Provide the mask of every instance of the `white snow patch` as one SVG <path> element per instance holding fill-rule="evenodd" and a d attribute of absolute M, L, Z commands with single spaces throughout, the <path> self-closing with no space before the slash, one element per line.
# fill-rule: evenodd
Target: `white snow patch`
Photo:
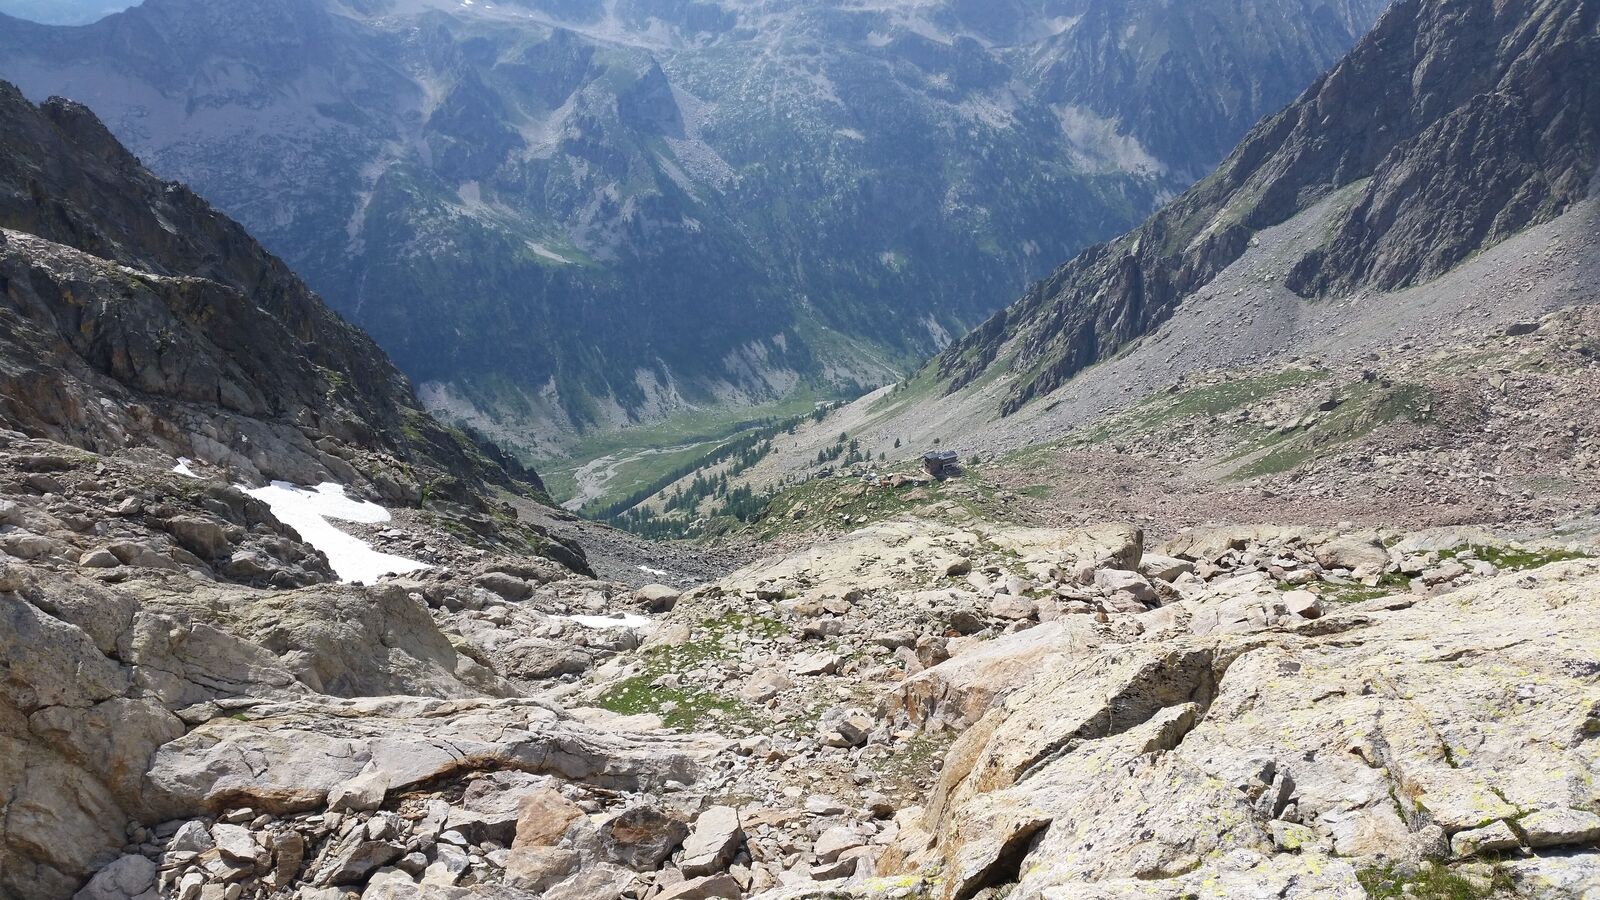
<path fill-rule="evenodd" d="M 616 628 L 642 628 L 648 626 L 652 620 L 644 616 L 635 614 L 624 614 L 618 617 L 613 617 L 589 615 L 574 615 L 563 617 L 582 626 L 595 629 Z"/>
<path fill-rule="evenodd" d="M 344 486 L 328 481 L 310 489 L 281 481 L 275 481 L 258 489 L 239 484 L 239 489 L 267 504 L 279 520 L 295 529 L 302 539 L 326 555 L 335 573 L 345 582 L 375 583 L 385 574 L 402 574 L 431 567 L 425 563 L 378 551 L 367 542 L 335 527 L 328 519 L 361 523 L 377 523 L 389 521 L 389 513 L 380 505 L 347 497 Z"/>
<path fill-rule="evenodd" d="M 671 573 L 642 564 L 636 567 L 647 574 L 659 577 L 668 577 Z"/>
<path fill-rule="evenodd" d="M 179 457 L 172 471 L 185 477 L 199 479 L 201 476 L 194 472 L 190 466 L 192 460 L 187 457 Z"/>
<path fill-rule="evenodd" d="M 528 240 L 527 245 L 531 251 L 541 258 L 549 260 L 558 264 L 571 265 L 573 261 L 553 251 L 541 244 Z"/>

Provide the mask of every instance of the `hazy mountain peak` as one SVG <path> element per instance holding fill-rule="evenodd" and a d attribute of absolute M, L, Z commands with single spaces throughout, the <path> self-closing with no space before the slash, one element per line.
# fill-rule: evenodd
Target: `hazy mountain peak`
<path fill-rule="evenodd" d="M 1380 0 L 1253 0 L 1226 11 L 1196 4 L 1072 2 L 982 4 L 953 0 L 883 3 L 354 0 L 158 0 L 93 28 L 0 35 L 0 69 L 32 95 L 63 93 L 88 103 L 155 169 L 188 181 L 245 222 L 385 347 L 429 395 L 458 415 L 536 453 L 556 453 L 577 434 L 691 411 L 840 393 L 889 380 L 982 318 L 1057 260 L 1124 228 L 1211 166 L 1255 118 L 1289 99 L 1353 42 Z"/>
<path fill-rule="evenodd" d="M 0 15 L 8 15 L 34 22 L 59 25 L 81 25 L 91 23 L 136 5 L 139 0 L 0 0 Z"/>

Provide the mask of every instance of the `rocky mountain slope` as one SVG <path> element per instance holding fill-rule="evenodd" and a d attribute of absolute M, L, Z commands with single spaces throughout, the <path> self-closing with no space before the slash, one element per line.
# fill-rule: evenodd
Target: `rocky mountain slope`
<path fill-rule="evenodd" d="M 1073 260 L 900 386 L 865 397 L 786 442 L 735 482 L 761 492 L 821 470 L 817 459 L 846 433 L 867 460 L 899 458 L 941 442 L 990 459 L 1036 444 L 1093 436 L 1105 415 L 1199 388 L 1225 372 L 1242 378 L 1310 363 L 1355 375 L 1425 365 L 1436 351 L 1469 356 L 1471 344 L 1504 339 L 1507 330 L 1530 329 L 1547 314 L 1595 300 L 1591 285 L 1600 266 L 1596 229 L 1600 123 L 1591 74 L 1598 63 L 1596 10 L 1586 3 L 1411 3 L 1397 4 L 1351 54 L 1286 110 L 1262 122 L 1219 169 L 1132 233 Z M 1248 459 L 1260 442 L 1251 439 L 1223 455 Z"/>
<path fill-rule="evenodd" d="M 484 754 L 526 758 L 527 778 L 501 777 L 502 784 L 556 784 L 547 772 L 611 793 L 691 780 L 714 743 L 585 726 L 551 707 L 520 699 L 531 685 L 584 671 L 629 639 L 606 629 L 613 600 L 643 609 L 625 587 L 590 580 L 580 551 L 553 541 L 499 498 L 526 504 L 539 495 L 538 479 L 422 413 L 403 378 L 367 337 L 338 318 L 246 233 L 180 185 L 156 180 L 82 106 L 59 100 L 34 107 L 9 85 L 0 85 L 0 363 L 5 385 L 0 419 L 0 896 L 30 898 L 156 896 L 156 864 L 122 852 L 156 839 L 145 827 L 242 798 L 231 777 L 180 742 L 215 747 L 203 726 L 238 727 L 261 702 L 282 703 L 267 719 L 296 718 L 325 738 L 361 719 L 413 768 L 439 740 L 470 747 L 469 732 L 485 737 Z M 380 862 L 366 831 L 331 835 L 322 817 L 303 834 L 279 827 L 263 852 L 284 882 L 348 883 Z M 234 865 L 247 830 L 184 833 L 202 859 L 159 893 L 220 897 L 254 865 Z M 326 761 L 325 779 L 357 774 L 371 754 L 346 740 L 306 757 L 307 737 L 278 745 L 294 759 Z M 410 572 L 412 589 L 354 584 L 344 568 L 352 561 Z M 316 786 L 296 783 L 260 803 L 281 813 L 307 806 Z M 479 621 L 493 588 L 538 607 Z M 448 754 L 419 781 L 483 770 Z M 179 774 L 158 761 L 163 747 L 202 768 Z M 394 744 L 410 726 L 416 747 Z M 412 694 L 415 701 L 356 702 Z"/>
<path fill-rule="evenodd" d="M 1588 195 L 1600 154 L 1600 92 L 1596 91 L 1598 12 L 1587 3 L 1433 4 L 1415 1 L 1396 5 L 1354 51 L 1286 110 L 1259 125 L 1217 172 L 1125 238 L 1079 257 L 939 359 L 939 370 L 956 390 L 977 380 L 1009 350 L 1001 370 L 1020 374 L 1001 404 L 1009 414 L 1156 328 L 1179 303 L 1248 251 L 1255 232 L 1286 222 L 1341 189 L 1364 181 L 1325 225 L 1329 232 L 1283 275 L 1286 287 L 1309 300 L 1403 288 L 1438 277 L 1468 257 L 1533 224 L 1549 221 Z"/>
<path fill-rule="evenodd" d="M 746 725 L 775 738 L 758 741 L 738 794 L 745 821 L 799 820 L 798 838 L 783 826 L 745 834 L 752 884 L 777 883 L 761 897 L 1499 897 L 1579 898 L 1596 883 L 1600 820 L 1586 774 L 1594 765 L 1591 612 L 1594 563 L 1570 551 L 1513 549 L 1485 531 L 1439 529 L 1416 533 L 1256 526 L 1186 530 L 1156 550 L 1128 525 L 1054 531 L 917 515 L 897 518 L 750 568 L 683 597 L 642 658 L 603 686 L 600 701 Z"/>
<path fill-rule="evenodd" d="M 98 516 L 119 497 L 172 507 L 188 503 L 190 478 L 14 439 L 0 458 L 5 505 L 0 743 L 5 891 L 16 897 L 79 897 L 530 898 L 898 898 L 1243 895 L 1581 898 L 1600 873 L 1592 678 L 1596 549 L 1459 528 L 1406 531 L 1259 526 L 1189 530 L 1155 548 L 1138 527 L 1026 528 L 928 510 L 771 558 L 686 592 L 659 586 L 632 592 L 534 560 L 482 558 L 369 587 L 253 588 L 169 550 L 147 515 Z M 106 539 L 151 552 L 102 569 L 71 561 Z M 295 541 L 267 519 L 240 528 L 229 539 Z M 239 495 L 206 484 L 213 506 Z"/>
<path fill-rule="evenodd" d="M 156 0 L 86 29 L 57 29 L 9 21 L 0 32 L 0 72 L 32 94 L 71 96 L 92 106 L 156 170 L 189 183 L 248 226 L 393 355 L 433 407 L 537 453 L 556 453 L 576 430 L 653 419 L 694 406 L 737 404 L 883 382 L 982 319 L 1001 300 L 1086 244 L 1116 233 L 1209 169 L 1255 119 L 1283 104 L 1357 40 L 1385 4 L 1382 0 L 1257 0 L 1221 5 L 1084 0 L 991 4 L 920 0 L 875 4 L 509 2 L 496 4 L 409 0 L 212 3 Z"/>
<path fill-rule="evenodd" d="M 389 502 L 416 505 L 429 490 L 465 503 L 492 487 L 539 493 L 539 479 L 492 448 L 439 425 L 420 409 L 406 380 L 369 338 L 337 316 L 243 230 L 181 185 L 161 182 L 126 152 L 85 107 L 56 99 L 35 108 L 12 86 L 0 84 L 0 114 L 8 124 L 0 143 L 0 278 L 9 314 L 0 330 L 3 351 L 1 412 L 8 427 L 104 453 L 140 445 L 232 472 L 237 478 L 314 484 L 328 479 L 370 488 Z"/>
<path fill-rule="evenodd" d="M 362 345 L 290 280 L 234 281 L 239 273 L 280 271 L 180 188 L 153 181 L 69 103 L 35 108 L 9 94 L 4 207 L 36 231 L 5 230 L 5 322 L 49 339 L 0 345 L 0 364 L 38 369 L 62 396 L 0 430 L 0 898 L 177 900 L 1003 900 L 1232 897 L 1590 900 L 1600 879 L 1600 390 L 1600 310 L 1593 304 L 1600 212 L 1593 197 L 1495 244 L 1439 278 L 1402 290 L 1309 304 L 1282 285 L 1283 272 L 1334 237 L 1369 181 L 1358 181 L 1271 229 L 1140 345 L 1050 395 L 1085 418 L 1070 436 L 938 481 L 883 460 L 861 478 L 815 478 L 781 497 L 760 522 L 762 559 L 638 589 L 470 533 L 472 517 L 373 507 L 317 492 L 348 538 L 430 564 L 363 584 L 339 578 L 340 541 L 283 500 L 238 479 L 293 465 L 338 477 L 329 436 L 305 446 L 273 414 L 321 390 L 359 426 L 404 403 L 399 376 L 345 386 L 277 336 L 293 322 L 309 341 Z M 135 413 L 71 414 L 106 399 L 256 440 L 277 437 L 284 451 L 173 464 L 182 428 L 146 427 Z M 371 443 L 347 443 L 357 490 L 384 497 L 367 461 L 398 459 L 417 439 L 373 428 Z M 1273 318 L 1321 333 L 1318 352 L 1269 366 L 1260 327 Z M 1029 409 L 998 418 L 1007 381 L 970 384 L 1012 436 L 1060 425 Z M 1159 372 L 1154 355 L 1194 369 L 1096 416 L 1085 398 L 1130 394 Z M 1488 0 L 1401 0 L 1430 24 L 1486 11 Z M 916 382 L 816 423 L 820 429 L 918 400 Z M 1527 1 L 1529 22 L 1564 4 L 1592 29 L 1584 0 Z M 497 503 L 464 501 L 490 531 L 513 529 Z M 74 185 L 104 195 L 104 221 L 75 199 Z M 129 323 L 102 352 L 92 339 L 122 315 Z M 812 435 L 773 435 L 786 454 Z M 959 440 L 1008 438 L 993 424 Z M 463 470 L 464 490 L 496 486 Z"/>
<path fill-rule="evenodd" d="M 596 809 L 701 779 L 718 741 L 635 731 L 624 723 L 588 724 L 527 694 L 532 687 L 557 684 L 638 641 L 607 613 L 649 609 L 625 588 L 584 578 L 545 558 L 488 556 L 424 521 L 406 519 L 385 528 L 384 539 L 427 552 L 434 568 L 369 587 L 338 583 L 314 535 L 286 527 L 267 505 L 228 483 L 172 472 L 132 452 L 105 457 L 5 430 L 0 455 L 0 801 L 0 896 L 11 898 L 224 896 L 244 885 L 254 898 L 364 883 L 372 872 L 411 854 L 453 881 L 468 869 L 467 840 L 508 844 L 516 819 L 515 792 L 549 788 Z M 373 814 L 389 788 L 438 821 L 425 850 L 393 812 Z"/>

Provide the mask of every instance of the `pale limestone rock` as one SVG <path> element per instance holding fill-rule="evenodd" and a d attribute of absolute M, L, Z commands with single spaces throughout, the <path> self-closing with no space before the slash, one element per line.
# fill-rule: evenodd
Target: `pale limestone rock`
<path fill-rule="evenodd" d="M 858 828 L 846 825 L 839 825 L 828 829 L 819 836 L 813 848 L 813 853 L 818 861 L 826 863 L 834 862 L 845 852 L 865 845 L 867 836 Z"/>
<path fill-rule="evenodd" d="M 760 562 L 731 575 L 723 582 L 732 592 L 781 598 L 784 587 L 798 585 L 844 585 L 863 593 L 904 590 L 910 585 L 946 582 L 953 559 L 970 559 L 982 542 L 1022 557 L 1048 556 L 1070 569 L 1075 562 L 1121 568 L 1137 567 L 1143 548 L 1142 531 L 1125 525 L 1077 529 L 1041 529 L 983 526 L 981 533 L 926 521 L 893 521 L 871 525 L 843 537 L 777 560 Z"/>
<path fill-rule="evenodd" d="M 846 812 L 846 807 L 836 799 L 827 795 L 815 794 L 807 797 L 804 803 L 805 811 L 816 816 L 833 816 L 840 815 Z"/>
<path fill-rule="evenodd" d="M 205 883 L 205 877 L 201 872 L 191 871 L 182 876 L 178 884 L 176 892 L 176 900 L 198 900 Z"/>
<path fill-rule="evenodd" d="M 655 900 L 741 900 L 745 895 L 737 880 L 728 874 L 723 873 L 704 877 L 692 878 L 666 888 Z"/>
<path fill-rule="evenodd" d="M 99 872 L 80 890 L 74 895 L 74 900 L 154 900 L 159 896 L 156 883 L 158 871 L 156 864 L 143 856 L 127 855 L 120 858 Z"/>
<path fill-rule="evenodd" d="M 447 887 L 455 885 L 467 870 L 470 864 L 467 853 L 461 849 L 442 843 L 435 848 L 435 860 L 425 868 L 421 881 L 425 885 Z"/>
<path fill-rule="evenodd" d="M 1221 868 L 1207 867 L 1175 878 L 1150 881 L 1133 877 L 1090 881 L 1052 878 L 1047 870 L 1029 878 L 1009 896 L 1015 900 L 1128 900 L 1132 898 L 1159 898 L 1171 900 L 1193 897 L 1226 898 L 1271 897 L 1286 900 L 1367 900 L 1368 895 L 1357 879 L 1357 868 L 1348 861 L 1313 853 L 1281 854 L 1263 859 L 1242 854 L 1233 861 L 1236 867 Z"/>
<path fill-rule="evenodd" d="M 331 843 L 316 863 L 311 880 L 317 886 L 337 886 L 359 884 L 380 867 L 386 866 L 404 856 L 404 847 L 392 842 L 367 840 L 360 830 L 351 833 L 336 843 Z"/>
<path fill-rule="evenodd" d="M 1592 845 L 1600 841 L 1600 816 L 1593 812 L 1568 808 L 1555 808 L 1538 810 L 1519 820 L 1518 824 L 1527 837 L 1529 846 L 1535 849 L 1568 845 Z"/>
<path fill-rule="evenodd" d="M 224 858 L 239 864 L 247 863 L 258 868 L 266 864 L 270 852 L 257 842 L 249 829 L 238 825 L 220 824 L 211 827 L 210 834 L 216 848 Z"/>
<path fill-rule="evenodd" d="M 793 681 L 781 671 L 776 669 L 765 669 L 750 676 L 739 689 L 739 695 L 744 699 L 754 703 L 763 703 L 793 687 Z"/>
<path fill-rule="evenodd" d="M 1095 573 L 1095 587 L 1106 594 L 1110 602 L 1117 604 L 1120 610 L 1132 612 L 1142 612 L 1144 608 L 1159 603 L 1159 596 L 1148 580 L 1136 572 L 1114 569 L 1101 569 Z"/>
<path fill-rule="evenodd" d="M 1185 529 L 1161 545 L 1160 554 L 1192 561 L 1215 563 L 1231 551 L 1242 550 L 1247 546 L 1303 539 L 1313 533 L 1310 529 L 1264 525 L 1241 526 L 1207 526 Z"/>
<path fill-rule="evenodd" d="M 570 877 L 579 868 L 580 856 L 574 851 L 544 846 L 528 845 L 514 848 L 507 858 L 505 876 L 508 883 L 520 889 L 535 893 L 543 892 Z"/>
<path fill-rule="evenodd" d="M 453 807 L 443 825 L 444 829 L 460 831 L 475 843 L 489 841 L 508 846 L 514 841 L 523 800 L 531 793 L 548 788 L 551 779 L 516 771 L 489 772 L 471 781 L 463 793 L 459 806 Z"/>
<path fill-rule="evenodd" d="M 1150 579 L 1173 582 L 1183 575 L 1192 573 L 1196 570 L 1193 561 L 1157 554 L 1145 554 L 1140 565 L 1140 570 Z"/>
<path fill-rule="evenodd" d="M 403 871 L 393 868 L 379 868 L 370 878 L 361 892 L 361 900 L 462 900 L 469 895 L 467 891 L 445 885 L 419 884 Z"/>
<path fill-rule="evenodd" d="M 37 534 L 18 528 L 9 528 L 0 534 L 0 549 L 11 556 L 26 560 L 42 560 L 55 555 L 62 550 L 62 545 L 46 536 Z"/>
<path fill-rule="evenodd" d="M 1294 852 L 1315 848 L 1326 852 L 1326 848 L 1319 848 L 1320 841 L 1316 831 L 1302 824 L 1274 820 L 1270 824 L 1274 845 L 1281 850 Z"/>
<path fill-rule="evenodd" d="M 1526 859 L 1514 859 L 1501 864 L 1511 878 L 1519 896 L 1540 898 L 1540 900 L 1596 900 L 1596 886 L 1600 884 L 1600 853 L 1592 852 L 1580 853 L 1547 853 Z"/>
<path fill-rule="evenodd" d="M 1504 820 L 1498 820 L 1483 827 L 1462 831 L 1454 835 L 1451 840 L 1452 853 L 1457 858 L 1465 858 L 1481 854 L 1496 853 L 1518 849 L 1521 845 L 1521 841 Z"/>
<path fill-rule="evenodd" d="M 132 689 L 127 669 L 105 656 L 90 631 L 45 612 L 13 592 L 0 594 L 0 668 L 6 669 L 9 688 L 0 692 L 0 785 L 6 785 L 4 827 L 0 829 L 0 892 L 26 897 L 71 895 L 96 868 L 112 859 L 125 842 L 124 827 L 140 798 L 137 788 L 149 752 L 182 730 L 182 723 L 153 703 L 123 699 Z M 90 611 L 63 602 L 50 604 L 65 616 L 92 620 Z M 101 634 L 112 641 L 120 610 L 108 603 L 101 616 L 113 629 Z M 119 717 L 128 714 L 126 731 L 118 731 Z"/>
<path fill-rule="evenodd" d="M 791 665 L 791 670 L 795 675 L 804 677 L 831 674 L 837 670 L 839 663 L 837 655 L 826 653 L 816 653 L 803 655 L 795 658 Z"/>
<path fill-rule="evenodd" d="M 1600 686 L 1585 676 L 1600 640 L 1600 563 L 1563 563 L 1431 597 L 1337 607 L 1303 629 L 1213 629 L 1202 636 L 1138 638 L 1040 657 L 1039 672 L 956 739 L 922 821 L 934 828 L 935 853 L 947 876 L 943 897 L 979 891 L 998 859 L 1020 859 L 1017 898 L 1114 897 L 1136 884 L 1161 896 L 1180 896 L 1202 885 L 1221 896 L 1263 894 L 1304 897 L 1362 897 L 1353 873 L 1362 860 L 1411 864 L 1449 852 L 1444 842 L 1491 821 L 1547 815 L 1552 821 L 1595 800 L 1584 786 L 1600 766 L 1592 709 L 1600 708 Z M 1523 878 L 1572 885 L 1589 860 L 1564 866 L 1524 867 Z M 895 855 L 907 865 L 926 865 L 923 837 L 908 827 Z M 1253 584 L 1213 595 L 1211 604 L 1241 600 L 1265 610 Z M 1295 828 L 1273 823 L 1292 814 Z"/>
<path fill-rule="evenodd" d="M 665 612 L 671 610 L 682 595 L 682 591 L 669 586 L 658 584 L 652 584 L 637 589 L 634 593 L 634 598 L 652 612 Z"/>
<path fill-rule="evenodd" d="M 214 847 L 215 843 L 203 822 L 198 820 L 194 820 L 185 823 L 175 832 L 168 845 L 169 852 L 184 852 L 201 853 Z"/>
<path fill-rule="evenodd" d="M 991 616 L 1002 619 L 1016 621 L 1036 618 L 1038 614 L 1038 607 L 1035 602 L 1019 594 L 1012 594 L 1008 593 L 997 597 L 990 602 L 988 611 Z"/>
<path fill-rule="evenodd" d="M 572 877 L 548 890 L 542 896 L 542 900 L 618 900 L 640 880 L 637 872 L 607 862 L 580 868 Z"/>
<path fill-rule="evenodd" d="M 1389 565 L 1389 554 L 1376 533 L 1365 532 L 1337 535 L 1316 544 L 1313 549 L 1317 562 L 1325 569 L 1345 569 L 1357 574 L 1381 574 Z"/>
<path fill-rule="evenodd" d="M 921 727 L 964 729 L 977 721 L 989 707 L 1009 693 L 1023 688 L 1056 658 L 1086 651 L 1103 640 L 1086 617 L 1069 617 L 980 644 L 956 658 L 918 672 L 897 686 L 882 702 L 886 713 Z"/>
<path fill-rule="evenodd" d="M 1303 619 L 1316 619 L 1321 617 L 1324 611 L 1319 597 L 1310 591 L 1302 590 L 1286 591 L 1280 599 L 1289 613 Z"/>
<path fill-rule="evenodd" d="M 589 728 L 554 710 L 528 701 L 506 700 L 451 701 L 419 698 L 325 699 L 259 707 L 249 723 L 226 720 L 206 724 L 163 746 L 154 756 L 147 779 L 149 807 L 169 812 L 200 808 L 224 796 L 262 809 L 305 809 L 325 803 L 328 792 L 366 770 L 383 774 L 394 791 L 458 769 L 464 754 L 486 768 L 534 767 L 552 774 L 624 791 L 657 788 L 669 781 L 694 783 L 704 763 L 728 743 L 703 736 L 643 735 Z"/>
<path fill-rule="evenodd" d="M 305 858 L 306 848 L 306 841 L 297 831 L 287 830 L 274 834 L 271 839 L 272 869 L 267 879 L 270 886 L 281 888 L 286 887 L 294 881 Z"/>
<path fill-rule="evenodd" d="M 115 568 L 122 564 L 115 554 L 103 548 L 83 552 L 79 559 L 79 566 L 86 568 Z"/>
<path fill-rule="evenodd" d="M 712 806 L 703 811 L 696 819 L 692 830 L 683 844 L 683 856 L 678 866 L 685 876 L 692 878 L 710 875 L 724 871 L 745 838 L 736 809 L 728 806 Z"/>
<path fill-rule="evenodd" d="M 1334 850 L 1339 856 L 1360 857 L 1392 857 L 1398 855 L 1410 840 L 1410 828 L 1391 804 L 1373 801 L 1359 807 L 1333 809 L 1325 812 L 1317 819 L 1317 825 L 1328 832 L 1332 840 Z"/>
<path fill-rule="evenodd" d="M 379 808 L 382 804 L 390 785 L 388 775 L 382 771 L 370 770 L 361 773 L 329 790 L 327 798 L 327 806 L 330 811 L 337 812 L 372 811 Z"/>
<path fill-rule="evenodd" d="M 857 747 L 866 743 L 875 723 L 872 717 L 863 710 L 841 706 L 835 706 L 824 712 L 819 719 L 817 727 L 818 734 L 822 736 L 825 744 L 836 747 Z"/>
<path fill-rule="evenodd" d="M 829 862 L 816 864 L 810 867 L 810 877 L 816 881 L 826 882 L 850 877 L 856 874 L 858 859 L 854 857 L 845 857 Z"/>
<path fill-rule="evenodd" d="M 583 817 L 583 811 L 557 791 L 550 788 L 541 788 L 521 797 L 518 803 L 519 810 L 512 849 L 551 847 L 558 843 L 572 822 Z"/>

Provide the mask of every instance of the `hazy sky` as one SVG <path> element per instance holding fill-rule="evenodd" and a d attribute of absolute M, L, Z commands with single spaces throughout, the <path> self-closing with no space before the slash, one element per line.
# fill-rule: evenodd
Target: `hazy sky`
<path fill-rule="evenodd" d="M 51 24 L 82 24 L 98 20 L 106 15 L 137 5 L 140 0 L 0 0 L 0 13 Z"/>

